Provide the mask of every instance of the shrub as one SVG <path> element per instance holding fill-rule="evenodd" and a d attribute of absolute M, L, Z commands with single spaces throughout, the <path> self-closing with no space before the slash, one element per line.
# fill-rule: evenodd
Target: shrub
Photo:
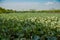
<path fill-rule="evenodd" d="M 26 40 L 35 40 L 35 39 L 37 40 L 40 39 L 40 38 L 43 39 L 44 37 L 48 37 L 49 35 L 50 37 L 55 37 L 57 36 L 60 35 L 60 26 L 59 26 L 59 22 L 60 21 L 59 18 L 56 17 L 47 17 L 47 18 L 38 17 L 37 19 L 35 16 L 34 18 L 27 18 L 27 19 L 18 19 L 18 18 L 13 18 L 13 17 L 12 18 L 4 18 L 4 17 L 0 17 L 0 38 L 1 40 L 5 39 L 5 40 L 12 40 L 15 39 L 18 40 L 19 39 L 20 40 L 26 39 Z M 43 38 L 42 38 L 43 37 Z"/>

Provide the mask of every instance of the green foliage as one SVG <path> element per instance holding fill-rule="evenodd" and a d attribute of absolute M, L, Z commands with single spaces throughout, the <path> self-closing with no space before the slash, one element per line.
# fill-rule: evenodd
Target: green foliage
<path fill-rule="evenodd" d="M 60 24 L 60 19 L 56 17 L 49 17 L 45 18 L 39 17 L 38 18 L 36 17 L 23 19 L 20 19 L 16 17 L 9 18 L 5 18 L 1 16 L 0 17 L 0 39 L 3 40 L 3 39 L 7 40 L 11 39 L 10 40 L 14 39 L 19 40 L 17 39 L 23 40 L 24 39 L 29 40 L 33 40 L 37 39 L 35 40 L 40 39 L 38 38 L 45 36 L 43 37 L 51 36 L 51 37 L 55 36 L 55 37 L 59 35 L 60 35 L 60 29 L 59 22 Z M 35 37 L 36 37 L 36 38 L 35 39 Z"/>
<path fill-rule="evenodd" d="M 35 11 L 37 10 L 30 9 L 30 11 L 20 11 L 9 9 L 5 9 L 1 7 L 0 8 L 0 14 L 3 13 L 60 13 L 60 10 L 57 9 L 53 10 L 41 10 Z"/>
<path fill-rule="evenodd" d="M 3 13 L 15 13 L 17 11 L 13 10 L 5 9 L 1 7 L 0 8 L 0 14 Z"/>

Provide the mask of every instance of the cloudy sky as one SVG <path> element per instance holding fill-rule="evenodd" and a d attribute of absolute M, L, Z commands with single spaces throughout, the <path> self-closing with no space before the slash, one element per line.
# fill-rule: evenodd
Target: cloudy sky
<path fill-rule="evenodd" d="M 8 9 L 21 10 L 27 10 L 32 9 L 41 10 L 54 9 L 60 9 L 60 0 L 0 0 L 0 7 L 2 7 Z"/>

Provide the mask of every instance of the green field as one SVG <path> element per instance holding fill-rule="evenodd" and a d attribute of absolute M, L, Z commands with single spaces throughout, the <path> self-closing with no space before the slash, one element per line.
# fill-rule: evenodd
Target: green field
<path fill-rule="evenodd" d="M 14 17 L 21 18 L 25 18 L 36 17 L 53 17 L 51 16 L 59 17 L 60 19 L 60 13 L 11 13 L 9 14 L 0 14 L 0 16 L 5 17 L 5 18 L 8 17 Z"/>
<path fill-rule="evenodd" d="M 47 38 L 47 40 L 51 39 L 50 40 L 60 40 L 59 37 L 60 37 L 60 14 L 59 13 L 9 13 L 9 14 L 0 14 L 0 40 L 15 40 L 16 39 L 16 40 L 23 40 L 24 37 L 24 40 L 38 40 L 39 39 L 40 40 L 41 39 L 41 40 L 46 40 L 45 38 Z M 13 35 L 13 36 L 12 35 Z M 17 36 L 17 37 L 16 37 Z M 12 38 L 13 37 L 13 38 Z"/>

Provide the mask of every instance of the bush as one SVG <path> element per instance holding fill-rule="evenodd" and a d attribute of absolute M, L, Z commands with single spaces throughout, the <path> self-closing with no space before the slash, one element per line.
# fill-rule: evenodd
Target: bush
<path fill-rule="evenodd" d="M 59 18 L 55 17 L 51 17 L 43 18 L 39 17 L 39 18 L 34 17 L 34 18 L 21 19 L 15 18 L 11 17 L 13 18 L 8 18 L 0 17 L 0 40 L 15 40 L 13 39 L 18 40 L 38 40 L 42 39 L 40 40 L 47 38 L 48 36 L 52 38 L 53 37 L 58 37 L 56 36 L 60 35 L 60 31 L 59 20 L 60 22 Z"/>

